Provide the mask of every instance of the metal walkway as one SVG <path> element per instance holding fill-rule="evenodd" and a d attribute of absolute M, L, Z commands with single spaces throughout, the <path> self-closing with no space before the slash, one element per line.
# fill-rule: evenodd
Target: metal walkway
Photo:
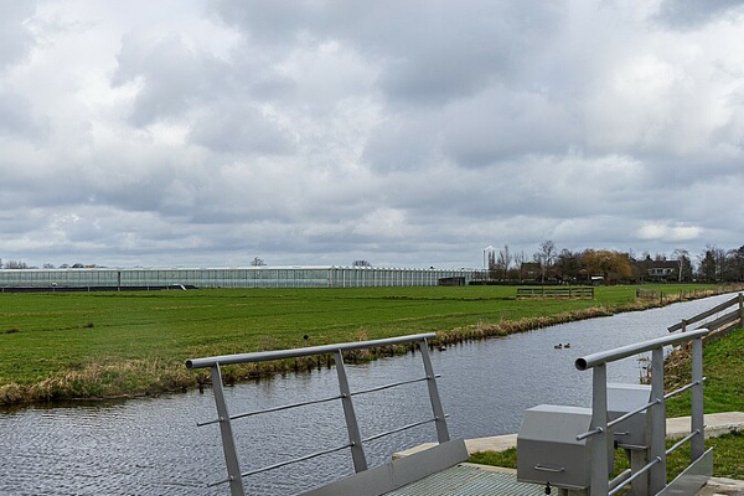
<path fill-rule="evenodd" d="M 487 495 L 510 496 L 544 496 L 543 486 L 517 482 L 515 474 L 506 473 L 486 467 L 468 464 L 460 464 L 388 493 L 384 496 L 483 496 Z"/>

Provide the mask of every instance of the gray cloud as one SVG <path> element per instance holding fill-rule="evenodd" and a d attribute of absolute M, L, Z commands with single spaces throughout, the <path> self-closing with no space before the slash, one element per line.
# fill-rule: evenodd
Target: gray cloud
<path fill-rule="evenodd" d="M 661 21 L 674 27 L 685 28 L 691 28 L 710 21 L 730 14 L 736 10 L 740 10 L 744 4 L 741 0 L 707 0 L 703 2 L 692 0 L 664 0 L 659 10 L 658 17 Z"/>
<path fill-rule="evenodd" d="M 36 9 L 36 1 L 32 0 L 27 1 L 1 0 L 0 5 L 0 41 L 0 73 L 11 64 L 17 63 L 25 58 L 35 43 L 35 39 L 29 28 L 25 25 L 25 21 L 32 17 Z"/>
<path fill-rule="evenodd" d="M 0 88 L 0 137 L 12 135 L 33 141 L 37 141 L 45 136 L 48 129 L 46 124 L 36 115 L 29 101 L 21 94 L 15 94 L 8 92 L 4 92 Z"/>
<path fill-rule="evenodd" d="M 117 57 L 118 67 L 112 79 L 114 86 L 134 82 L 141 82 L 142 87 L 138 94 L 132 109 L 131 119 L 134 124 L 140 126 L 151 124 L 159 119 L 178 118 L 194 106 L 217 100 L 224 91 L 227 84 L 226 77 L 229 73 L 223 62 L 214 57 L 190 47 L 179 38 L 174 36 L 151 39 L 131 34 L 124 37 L 121 50 Z"/>

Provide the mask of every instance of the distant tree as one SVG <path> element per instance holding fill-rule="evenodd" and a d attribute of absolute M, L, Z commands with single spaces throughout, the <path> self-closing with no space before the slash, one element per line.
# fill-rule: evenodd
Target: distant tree
<path fill-rule="evenodd" d="M 687 250 L 681 249 L 675 249 L 673 253 L 673 258 L 679 263 L 678 270 L 678 282 L 692 282 L 693 278 L 693 267 Z"/>
<path fill-rule="evenodd" d="M 562 280 L 575 280 L 579 275 L 581 268 L 582 270 L 581 258 L 579 253 L 573 253 L 567 249 L 563 249 L 556 257 L 555 267 Z"/>
<path fill-rule="evenodd" d="M 540 264 L 541 268 L 541 275 L 542 281 L 544 284 L 546 274 L 551 267 L 556 256 L 556 248 L 554 242 L 551 240 L 545 240 L 539 244 L 540 251 L 534 254 L 534 260 Z"/>
<path fill-rule="evenodd" d="M 13 260 L 9 260 L 4 264 L 4 268 L 9 269 L 26 269 L 29 267 L 28 266 L 25 262 L 21 261 Z"/>
<path fill-rule="evenodd" d="M 44 269 L 53 269 L 55 268 L 54 264 L 48 263 L 44 263 L 43 266 Z"/>
<path fill-rule="evenodd" d="M 501 271 L 502 275 L 502 279 L 507 279 L 508 275 L 509 268 L 511 264 L 512 258 L 509 248 L 506 243 L 503 248 L 504 249 L 499 250 L 498 257 L 496 263 L 496 267 Z"/>
<path fill-rule="evenodd" d="M 589 276 L 601 274 L 606 282 L 617 282 L 617 281 L 631 278 L 633 274 L 630 257 L 627 253 L 607 250 L 599 250 L 587 249 L 582 254 L 582 263 L 587 271 Z"/>
<path fill-rule="evenodd" d="M 372 265 L 370 262 L 364 259 L 358 259 L 360 260 L 356 260 L 352 263 L 352 267 L 371 267 Z"/>
<path fill-rule="evenodd" d="M 265 266 L 266 264 L 263 259 L 259 258 L 260 257 L 255 257 L 251 262 L 251 266 L 255 266 L 256 267 L 261 266 Z"/>
<path fill-rule="evenodd" d="M 487 252 L 487 256 L 488 278 L 491 279 L 497 279 L 497 273 L 498 269 L 496 260 L 496 256 L 495 252 L 491 250 Z"/>
<path fill-rule="evenodd" d="M 742 246 L 737 249 L 730 250 L 727 254 L 727 266 L 731 281 L 744 281 L 744 246 Z"/>
<path fill-rule="evenodd" d="M 69 265 L 65 263 L 64 263 L 59 266 L 60 269 L 68 269 L 69 267 Z"/>
<path fill-rule="evenodd" d="M 713 249 L 709 248 L 699 255 L 700 261 L 698 274 L 700 279 L 706 282 L 713 282 L 717 281 L 717 274 L 715 254 Z"/>
<path fill-rule="evenodd" d="M 80 269 L 86 267 L 81 263 L 76 263 L 72 265 L 71 268 L 76 269 Z"/>

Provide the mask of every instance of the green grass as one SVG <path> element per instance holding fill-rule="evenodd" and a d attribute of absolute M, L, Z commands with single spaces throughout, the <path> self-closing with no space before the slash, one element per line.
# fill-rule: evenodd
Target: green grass
<path fill-rule="evenodd" d="M 478 336 L 463 330 L 493 327 L 502 323 L 547 318 L 529 323 L 531 327 L 552 323 L 554 319 L 570 320 L 584 316 L 577 313 L 596 307 L 607 313 L 638 307 L 634 286 L 597 287 L 595 300 L 514 300 L 515 287 L 478 286 L 470 287 L 367 288 L 363 289 L 274 289 L 75 293 L 0 293 L 0 403 L 91 397 L 148 394 L 190 387 L 206 376 L 184 370 L 183 361 L 193 357 L 294 347 L 433 331 L 440 332 L 443 339 Z M 662 290 L 666 295 L 713 288 L 705 285 L 647 285 L 643 288 Z M 242 369 L 231 379 L 237 380 L 256 371 Z"/>
<path fill-rule="evenodd" d="M 704 386 L 704 408 L 706 413 L 711 413 L 731 411 L 744 411 L 744 329 L 738 329 L 726 336 L 708 341 L 704 347 L 704 375 L 706 379 Z M 667 411 L 669 416 L 682 416 L 689 415 L 690 409 L 690 394 L 686 393 L 670 399 L 667 403 Z M 690 365 L 689 360 L 685 360 L 667 373 L 677 379 L 675 383 L 685 383 L 690 381 Z"/>

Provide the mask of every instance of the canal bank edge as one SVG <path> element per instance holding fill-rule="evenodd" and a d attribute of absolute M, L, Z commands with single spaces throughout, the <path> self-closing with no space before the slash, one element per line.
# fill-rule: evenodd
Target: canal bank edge
<path fill-rule="evenodd" d="M 104 401 L 156 396 L 160 394 L 184 392 L 197 388 L 201 390 L 210 383 L 208 375 L 190 372 L 179 362 L 162 362 L 154 363 L 143 360 L 129 360 L 102 366 L 98 364 L 78 370 L 72 370 L 62 375 L 47 378 L 37 383 L 26 385 L 11 383 L 0 386 L 0 407 L 22 407 L 37 404 L 52 404 L 70 401 Z M 639 311 L 666 306 L 678 302 L 695 300 L 738 291 L 742 286 L 722 286 L 714 289 L 667 295 L 663 298 L 650 300 L 637 299 L 629 303 L 612 307 L 600 306 L 537 317 L 527 318 L 512 321 L 508 320 L 493 324 L 480 324 L 438 332 L 431 345 L 437 347 L 524 332 L 560 324 L 634 311 Z M 310 371 L 316 368 L 333 366 L 331 357 L 319 357 L 280 362 L 267 362 L 227 368 L 223 371 L 223 380 L 229 384 L 271 377 L 280 374 Z M 353 363 L 362 363 L 382 357 L 405 354 L 411 349 L 405 346 L 394 346 L 352 354 L 344 358 Z M 102 388 L 103 378 L 107 381 Z"/>

